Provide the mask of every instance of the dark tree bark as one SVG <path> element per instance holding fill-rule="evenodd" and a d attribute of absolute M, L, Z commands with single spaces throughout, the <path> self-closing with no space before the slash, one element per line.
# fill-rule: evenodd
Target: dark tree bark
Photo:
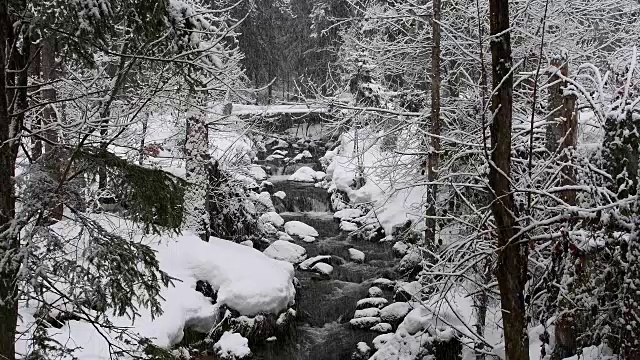
<path fill-rule="evenodd" d="M 427 164 L 427 179 L 430 184 L 437 179 L 439 162 L 439 157 L 441 148 L 439 135 L 441 131 L 440 126 L 440 100 L 441 77 L 440 64 L 441 60 L 440 33 L 440 26 L 441 0 L 433 0 L 432 38 L 431 69 L 431 94 L 430 133 L 436 136 L 430 136 Z M 437 186 L 433 184 L 428 185 L 425 239 L 429 244 L 435 242 L 436 220 L 435 218 L 436 214 L 435 208 L 437 195 Z"/>
<path fill-rule="evenodd" d="M 20 131 L 24 117 L 24 111 L 27 107 L 27 87 L 28 73 L 26 69 L 28 65 L 28 57 L 30 53 L 30 42 L 29 37 L 25 35 L 20 46 L 16 40 L 16 31 L 22 31 L 20 26 L 13 27 L 17 20 L 10 15 L 7 1 L 0 1 L 0 258 L 6 259 L 0 268 L 0 358 L 11 360 L 15 359 L 15 337 L 18 314 L 17 301 L 17 278 L 20 261 L 20 246 L 16 230 L 14 228 L 16 199 L 13 178 L 15 174 L 15 162 L 20 144 Z M 13 2 L 13 11 L 19 12 L 26 6 L 24 2 Z M 15 47 L 22 46 L 21 50 Z"/>
<path fill-rule="evenodd" d="M 490 126 L 491 138 L 491 165 L 489 173 L 489 183 L 495 197 L 491 207 L 496 225 L 498 260 L 496 274 L 500 290 L 507 360 L 528 360 L 529 356 L 526 315 L 525 315 L 524 290 L 527 274 L 528 247 L 517 234 L 519 229 L 513 195 L 510 188 L 513 77 L 511 71 L 512 65 L 508 0 L 490 0 L 490 31 L 493 38 L 491 42 L 493 86 L 494 90 L 491 102 L 491 113 L 495 114 Z"/>
<path fill-rule="evenodd" d="M 570 153 L 577 143 L 577 118 L 575 108 L 577 97 L 572 94 L 564 94 L 568 84 L 566 81 L 562 81 L 558 73 L 554 73 L 548 81 L 554 84 L 549 87 L 550 94 L 549 111 L 553 113 L 552 119 L 547 126 L 546 131 L 546 149 L 553 153 L 557 151 L 560 155 L 559 159 L 562 164 L 560 186 L 574 185 L 576 181 L 575 169 L 571 165 L 571 158 Z M 567 58 L 560 56 L 555 56 L 551 63 L 552 67 L 557 68 L 562 76 L 567 77 L 569 72 Z M 570 205 L 575 205 L 576 198 L 576 194 L 575 190 L 565 190 L 560 193 L 560 197 Z"/>

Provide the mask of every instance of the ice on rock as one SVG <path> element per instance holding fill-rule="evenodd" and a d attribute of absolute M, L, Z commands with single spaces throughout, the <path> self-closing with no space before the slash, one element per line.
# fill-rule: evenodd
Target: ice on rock
<path fill-rule="evenodd" d="M 365 260 L 365 253 L 361 251 L 354 248 L 350 248 L 349 250 L 348 248 L 349 255 L 351 260 L 355 262 L 363 263 Z"/>
<path fill-rule="evenodd" d="M 369 287 L 368 293 L 370 297 L 382 297 L 383 293 L 383 291 L 379 288 L 374 286 L 370 288 Z"/>
<path fill-rule="evenodd" d="M 381 308 L 387 305 L 388 301 L 384 298 L 378 297 L 374 297 L 376 298 L 365 298 L 358 301 L 356 305 L 357 309 L 361 309 L 373 307 Z"/>
<path fill-rule="evenodd" d="M 282 217 L 277 213 L 275 211 L 271 211 L 261 215 L 259 219 L 261 221 L 264 223 L 269 223 L 274 225 L 275 226 L 279 227 L 284 225 L 284 221 Z"/>
<path fill-rule="evenodd" d="M 380 316 L 383 321 L 391 323 L 396 323 L 402 320 L 410 311 L 412 309 L 409 303 L 405 302 L 395 302 L 383 308 L 380 313 Z"/>
<path fill-rule="evenodd" d="M 293 220 L 295 221 L 289 221 L 284 224 L 284 227 L 287 234 L 292 235 L 296 235 L 302 237 L 308 236 L 312 237 L 316 237 L 320 234 L 312 227 L 302 222 Z"/>
<path fill-rule="evenodd" d="M 273 196 L 274 196 L 278 198 L 283 199 L 286 197 L 286 193 L 283 191 L 278 191 L 273 194 Z"/>
<path fill-rule="evenodd" d="M 304 270 L 308 270 L 314 265 L 319 262 L 321 262 L 332 259 L 330 255 L 317 255 L 319 256 L 312 257 L 307 259 L 301 263 L 299 265 L 300 269 Z"/>
<path fill-rule="evenodd" d="M 392 325 L 391 324 L 382 322 L 370 328 L 370 330 L 382 333 L 388 333 L 392 331 L 393 329 Z"/>
<path fill-rule="evenodd" d="M 214 344 L 214 350 L 220 359 L 227 360 L 243 359 L 249 357 L 251 354 L 248 343 L 248 339 L 237 333 L 234 333 L 227 331 L 222 336 L 219 341 Z"/>
<path fill-rule="evenodd" d="M 336 212 L 333 216 L 338 219 L 343 220 L 350 220 L 361 217 L 363 215 L 361 210 L 359 209 L 354 209 L 348 208 L 350 209 L 344 209 Z"/>
<path fill-rule="evenodd" d="M 369 329 L 373 326 L 377 325 L 382 320 L 378 317 L 361 317 L 359 318 L 355 318 L 350 320 L 350 323 L 352 327 L 363 329 Z"/>
<path fill-rule="evenodd" d="M 300 263 L 306 259 L 306 250 L 302 246 L 286 241 L 281 240 L 277 240 L 271 244 L 264 252 L 265 255 L 273 259 L 285 261 L 294 264 Z M 247 264 L 247 266 L 251 266 L 253 264 Z"/>
<path fill-rule="evenodd" d="M 350 232 L 358 230 L 359 226 L 356 224 L 352 222 L 346 221 L 341 221 L 340 224 L 340 229 L 343 231 Z"/>
<path fill-rule="evenodd" d="M 325 263 L 319 262 L 312 267 L 312 270 L 324 275 L 330 275 L 333 271 L 333 267 L 330 265 Z"/>
<path fill-rule="evenodd" d="M 373 308 L 369 308 L 357 310 L 355 311 L 354 318 L 371 317 L 379 317 L 380 315 L 380 309 L 379 309 L 375 307 Z"/>

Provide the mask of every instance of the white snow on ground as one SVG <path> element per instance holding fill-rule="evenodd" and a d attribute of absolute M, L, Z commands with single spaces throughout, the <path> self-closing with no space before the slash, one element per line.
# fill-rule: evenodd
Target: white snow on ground
<path fill-rule="evenodd" d="M 277 213 L 273 211 L 272 211 L 265 213 L 260 216 L 259 220 L 265 223 L 270 223 L 278 227 L 282 226 L 284 225 L 284 221 L 282 217 Z"/>
<path fill-rule="evenodd" d="M 251 354 L 248 343 L 248 339 L 237 333 L 234 333 L 227 331 L 222 336 L 214 345 L 214 350 L 220 359 L 227 359 L 231 360 L 240 359 L 247 357 Z"/>
<path fill-rule="evenodd" d="M 294 264 L 302 262 L 306 257 L 306 250 L 301 246 L 287 241 L 279 240 L 275 240 L 266 250 L 265 248 L 264 254 L 270 258 L 284 261 Z"/>
<path fill-rule="evenodd" d="M 318 232 L 311 226 L 299 221 L 289 221 L 284 224 L 285 231 L 290 235 L 296 235 L 302 237 L 308 236 L 315 237 L 319 236 Z"/>
<path fill-rule="evenodd" d="M 326 175 L 323 171 L 316 171 L 309 167 L 304 166 L 300 168 L 293 174 L 288 178 L 289 181 L 306 182 L 313 182 L 323 180 Z"/>
<path fill-rule="evenodd" d="M 362 216 L 363 214 L 361 210 L 359 209 L 354 209 L 348 208 L 350 209 L 345 209 L 335 212 L 333 216 L 338 219 L 343 220 L 348 220 L 357 218 Z"/>
<path fill-rule="evenodd" d="M 110 320 L 115 326 L 131 328 L 133 332 L 151 339 L 158 346 L 167 348 L 180 342 L 184 334 L 184 327 L 190 327 L 201 332 L 209 331 L 219 320 L 219 308 L 223 304 L 247 316 L 252 316 L 262 313 L 278 314 L 294 303 L 295 293 L 293 282 L 294 271 L 291 264 L 269 258 L 253 248 L 218 238 L 210 238 L 210 242 L 205 242 L 195 235 L 186 232 L 179 235 L 153 236 L 143 235 L 141 228 L 134 223 L 117 217 L 102 214 L 96 217 L 102 226 L 123 236 L 131 234 L 131 241 L 146 243 L 157 251 L 156 255 L 161 269 L 176 279 L 169 287 L 163 288 L 160 295 L 163 314 L 153 319 L 148 310 L 139 305 L 139 313 L 134 322 L 127 316 L 120 317 L 109 314 Z M 129 347 L 116 339 L 116 335 L 109 330 L 94 326 L 83 321 L 70 321 L 60 329 L 52 328 L 48 330 L 53 339 L 81 348 L 75 354 L 78 358 L 95 360 L 110 359 L 109 348 L 104 337 L 125 348 Z M 18 328 L 23 331 L 31 328 L 36 304 L 20 304 L 21 320 Z M 197 280 L 208 281 L 217 293 L 217 303 L 212 305 L 210 299 L 195 290 Z M 66 220 L 52 226 L 61 236 L 68 237 L 78 233 L 78 227 Z M 26 353 L 28 346 L 26 334 L 23 338 L 18 337 L 17 348 L 18 353 Z"/>
<path fill-rule="evenodd" d="M 283 191 L 278 191 L 273 194 L 273 196 L 277 197 L 281 199 L 284 199 L 286 197 L 286 193 Z"/>

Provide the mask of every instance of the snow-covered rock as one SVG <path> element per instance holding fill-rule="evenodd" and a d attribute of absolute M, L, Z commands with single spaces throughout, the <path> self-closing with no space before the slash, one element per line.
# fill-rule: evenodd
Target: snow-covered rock
<path fill-rule="evenodd" d="M 370 330 L 382 333 L 388 333 L 392 331 L 393 329 L 392 325 L 388 323 L 382 322 L 370 328 Z"/>
<path fill-rule="evenodd" d="M 410 311 L 412 309 L 409 303 L 405 302 L 395 302 L 383 308 L 380 312 L 380 316 L 382 321 L 394 324 L 400 322 Z"/>
<path fill-rule="evenodd" d="M 319 236 L 318 232 L 312 227 L 302 222 L 293 220 L 295 221 L 289 221 L 284 224 L 284 227 L 287 234 L 292 235 L 296 235 L 302 237 L 308 236 L 315 237 Z"/>
<path fill-rule="evenodd" d="M 270 235 L 274 235 L 278 233 L 278 231 L 274 225 L 270 223 L 260 223 L 259 226 L 261 230 Z"/>
<path fill-rule="evenodd" d="M 248 240 L 240 242 L 241 245 L 247 246 L 253 248 L 254 245 L 252 241 L 251 240 Z"/>
<path fill-rule="evenodd" d="M 265 255 L 273 259 L 285 261 L 294 264 L 300 263 L 306 259 L 306 250 L 302 246 L 286 241 L 281 240 L 277 240 L 271 244 L 264 252 Z M 247 264 L 248 268 L 252 266 L 252 264 Z"/>
<path fill-rule="evenodd" d="M 285 232 L 280 231 L 277 233 L 279 240 L 286 241 L 293 241 L 293 238 Z"/>
<path fill-rule="evenodd" d="M 389 341 L 393 338 L 394 334 L 383 334 L 378 336 L 372 341 L 372 342 L 375 349 L 378 350 L 385 346 Z"/>
<path fill-rule="evenodd" d="M 266 211 L 275 211 L 275 208 L 272 201 L 271 196 L 268 192 L 264 191 L 266 192 L 261 192 L 259 195 L 255 196 L 255 200 L 266 208 Z"/>
<path fill-rule="evenodd" d="M 373 307 L 381 308 L 387 305 L 388 301 L 384 298 L 378 297 L 374 298 L 366 298 L 362 299 L 357 302 L 356 307 L 357 309 L 361 309 Z"/>
<path fill-rule="evenodd" d="M 293 161 L 299 161 L 305 158 L 311 158 L 313 157 L 311 153 L 307 150 L 304 150 L 303 152 L 296 155 L 293 159 Z"/>
<path fill-rule="evenodd" d="M 338 219 L 343 220 L 349 220 L 361 217 L 363 215 L 361 210 L 359 209 L 355 209 L 347 208 L 349 209 L 345 209 L 337 211 L 333 216 Z"/>
<path fill-rule="evenodd" d="M 314 271 L 324 275 L 330 275 L 333 271 L 333 267 L 330 265 L 322 262 L 318 262 L 311 268 L 313 272 Z"/>
<path fill-rule="evenodd" d="M 277 213 L 275 211 L 272 211 L 265 213 L 260 216 L 259 220 L 265 223 L 269 223 L 274 225 L 275 226 L 279 227 L 284 225 L 284 221 L 282 217 Z"/>
<path fill-rule="evenodd" d="M 422 256 L 420 252 L 417 248 L 413 248 L 402 258 L 397 268 L 397 271 L 402 274 L 410 272 L 417 268 L 421 264 L 422 260 Z"/>
<path fill-rule="evenodd" d="M 324 179 L 327 174 L 321 171 L 316 171 L 309 167 L 304 166 L 300 168 L 293 174 L 288 178 L 289 181 L 306 182 L 313 182 L 320 181 Z"/>
<path fill-rule="evenodd" d="M 424 345 L 430 340 L 428 336 L 417 336 L 415 337 L 400 329 L 395 333 L 384 334 L 378 337 L 385 336 L 384 338 L 379 340 L 377 345 L 374 338 L 374 344 L 379 350 L 375 353 L 373 355 L 370 360 L 410 360 L 417 359 L 417 357 Z"/>
<path fill-rule="evenodd" d="M 273 196 L 274 196 L 278 198 L 283 199 L 286 197 L 286 193 L 283 191 L 278 191 L 273 194 Z"/>
<path fill-rule="evenodd" d="M 379 278 L 373 281 L 373 285 L 382 288 L 394 288 L 396 283 L 395 281 L 384 278 Z"/>
<path fill-rule="evenodd" d="M 349 255 L 351 260 L 355 262 L 362 263 L 365 261 L 365 253 L 361 251 L 354 248 L 350 248 L 348 249 Z"/>
<path fill-rule="evenodd" d="M 402 282 L 400 281 L 396 283 L 395 292 L 395 299 L 406 300 L 413 300 L 420 297 L 420 293 L 423 287 L 424 286 L 417 281 L 409 282 Z"/>
<path fill-rule="evenodd" d="M 371 348 L 364 342 L 359 342 L 356 346 L 356 350 L 352 356 L 352 360 L 364 360 L 368 359 L 371 355 Z"/>
<path fill-rule="evenodd" d="M 350 320 L 350 323 L 352 327 L 363 329 L 369 329 L 373 326 L 377 325 L 381 321 L 379 317 L 361 317 L 359 318 L 355 318 Z"/>
<path fill-rule="evenodd" d="M 304 270 L 308 270 L 314 265 L 319 262 L 322 262 L 327 261 L 331 259 L 331 255 L 320 255 L 313 257 L 306 259 L 306 260 L 299 264 L 300 269 Z"/>
<path fill-rule="evenodd" d="M 374 287 L 370 287 L 368 291 L 369 297 L 382 297 L 383 293 L 383 292 L 380 288 L 373 286 Z"/>
<path fill-rule="evenodd" d="M 267 179 L 267 174 L 265 170 L 259 165 L 255 164 L 251 164 L 248 171 L 250 176 L 254 179 L 258 181 L 261 181 Z"/>
<path fill-rule="evenodd" d="M 358 230 L 359 226 L 356 224 L 352 222 L 346 221 L 341 221 L 340 225 L 340 229 L 343 231 L 350 232 Z"/>
<path fill-rule="evenodd" d="M 401 257 L 406 255 L 409 249 L 409 245 L 402 241 L 399 241 L 394 244 L 393 249 L 394 253 L 398 256 L 402 256 Z"/>
<path fill-rule="evenodd" d="M 315 242 L 315 237 L 311 236 L 303 236 L 302 235 L 301 240 L 304 242 L 308 243 Z"/>
<path fill-rule="evenodd" d="M 356 310 L 354 314 L 354 318 L 371 317 L 379 317 L 380 315 L 380 309 L 375 307 L 373 308 L 368 308 L 364 309 Z"/>
<path fill-rule="evenodd" d="M 248 343 L 248 339 L 237 333 L 227 332 L 226 331 L 222 336 L 219 341 L 214 344 L 214 350 L 219 358 L 223 360 L 230 360 L 243 359 L 249 357 L 251 354 Z"/>

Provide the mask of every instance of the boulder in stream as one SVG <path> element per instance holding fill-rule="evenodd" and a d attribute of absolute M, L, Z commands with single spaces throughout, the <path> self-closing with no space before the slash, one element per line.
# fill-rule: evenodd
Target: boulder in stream
<path fill-rule="evenodd" d="M 400 323 L 409 312 L 413 308 L 406 302 L 395 302 L 383 308 L 380 312 L 380 316 L 382 321 L 394 324 Z"/>
<path fill-rule="evenodd" d="M 381 288 L 392 289 L 394 288 L 396 283 L 395 281 L 384 278 L 379 278 L 373 281 L 373 285 Z"/>
<path fill-rule="evenodd" d="M 364 342 L 359 342 L 356 346 L 356 350 L 352 355 L 351 359 L 354 360 L 368 360 L 371 355 L 371 348 Z"/>
<path fill-rule="evenodd" d="M 312 267 L 312 270 L 323 275 L 329 276 L 333 271 L 333 267 L 330 265 L 325 263 L 319 262 Z"/>
<path fill-rule="evenodd" d="M 264 254 L 273 259 L 281 260 L 289 262 L 293 264 L 299 263 L 305 260 L 307 256 L 306 251 L 302 246 L 286 241 L 281 240 L 277 240 L 270 245 L 264 252 Z"/>
<path fill-rule="evenodd" d="M 405 256 L 407 253 L 409 249 L 409 245 L 402 241 L 399 241 L 394 244 L 393 249 L 395 255 L 401 257 Z"/>
<path fill-rule="evenodd" d="M 280 199 L 284 199 L 286 197 L 286 193 L 283 191 L 278 191 L 273 194 L 273 196 L 274 196 Z"/>
<path fill-rule="evenodd" d="M 348 248 L 349 255 L 351 260 L 358 263 L 363 263 L 365 260 L 365 253 L 361 251 L 354 248 L 350 248 L 349 250 Z"/>
<path fill-rule="evenodd" d="M 390 333 L 393 329 L 392 325 L 388 323 L 382 322 L 378 324 L 377 324 L 370 328 L 370 330 L 382 333 Z"/>
<path fill-rule="evenodd" d="M 352 327 L 363 329 L 369 329 L 374 326 L 381 322 L 381 319 L 378 317 L 361 317 L 359 318 L 355 318 L 350 320 L 350 323 Z"/>
<path fill-rule="evenodd" d="M 312 268 L 316 263 L 321 262 L 332 260 L 330 255 L 317 255 L 319 256 L 312 257 L 307 259 L 301 263 L 299 265 L 300 269 L 304 270 L 308 270 Z"/>
<path fill-rule="evenodd" d="M 319 236 L 317 230 L 310 226 L 300 221 L 289 221 L 284 224 L 285 231 L 290 235 L 296 235 L 302 237 L 306 236 L 315 237 Z"/>
<path fill-rule="evenodd" d="M 342 220 L 349 220 L 357 218 L 362 216 L 363 215 L 361 210 L 359 209 L 355 209 L 350 208 L 346 209 L 340 210 L 334 213 L 334 218 Z"/>
<path fill-rule="evenodd" d="M 230 360 L 244 359 L 249 357 L 251 354 L 248 343 L 248 339 L 237 333 L 225 332 L 219 340 L 219 341 L 214 344 L 214 349 L 219 359 Z"/>
<path fill-rule="evenodd" d="M 374 308 L 368 308 L 364 309 L 356 310 L 354 314 L 354 318 L 371 317 L 379 317 L 380 315 L 380 309 L 376 307 L 372 307 Z"/>
<path fill-rule="evenodd" d="M 259 220 L 264 223 L 269 223 L 275 226 L 279 227 L 284 225 L 284 220 L 279 214 L 274 211 L 270 211 L 266 213 L 265 213 L 260 216 Z"/>
<path fill-rule="evenodd" d="M 341 221 L 340 224 L 340 229 L 343 231 L 350 232 L 355 231 L 359 229 L 359 226 L 355 223 L 347 221 Z"/>
<path fill-rule="evenodd" d="M 369 308 L 373 307 L 382 308 L 388 304 L 388 300 L 384 298 L 380 297 L 376 297 L 372 298 L 366 298 L 362 299 L 357 302 L 356 307 L 358 309 L 362 309 Z"/>
<path fill-rule="evenodd" d="M 379 288 L 375 286 L 371 286 L 373 287 L 369 288 L 368 293 L 370 297 L 382 297 L 383 295 L 383 291 Z"/>

